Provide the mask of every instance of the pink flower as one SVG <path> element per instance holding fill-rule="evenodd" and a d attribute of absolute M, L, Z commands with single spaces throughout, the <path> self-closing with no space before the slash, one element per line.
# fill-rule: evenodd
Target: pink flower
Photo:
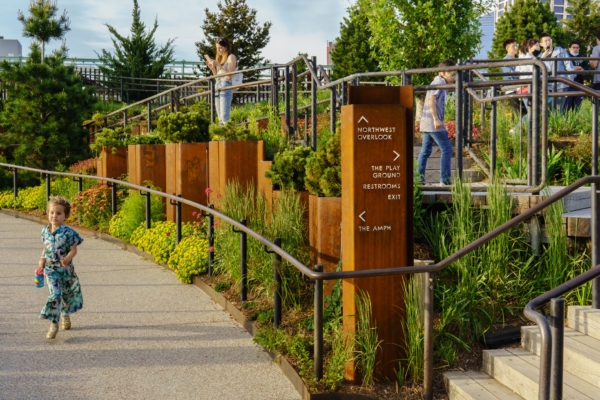
<path fill-rule="evenodd" d="M 205 191 L 206 195 L 208 195 L 214 191 L 210 188 L 206 188 Z"/>
<path fill-rule="evenodd" d="M 167 237 L 171 235 L 170 234 L 172 233 L 168 232 L 166 234 Z"/>
<path fill-rule="evenodd" d="M 214 252 L 214 246 L 210 246 L 208 249 L 209 252 Z"/>
<path fill-rule="evenodd" d="M 192 214 L 195 218 L 198 213 L 195 211 L 193 211 Z"/>

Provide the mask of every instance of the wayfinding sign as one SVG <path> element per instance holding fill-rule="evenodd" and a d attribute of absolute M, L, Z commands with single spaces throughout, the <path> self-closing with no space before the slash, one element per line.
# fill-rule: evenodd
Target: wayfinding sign
<path fill-rule="evenodd" d="M 349 105 L 342 107 L 341 123 L 342 173 L 342 262 L 344 271 L 351 271 L 398 267 L 413 265 L 413 148 L 412 87 L 366 87 L 351 87 L 349 91 Z M 405 278 L 399 275 L 348 280 L 343 281 L 343 305 L 345 329 L 351 332 L 355 330 L 355 296 L 361 292 L 369 293 L 382 347 L 378 355 L 377 376 L 393 379 L 403 345 L 401 322 L 404 317 L 403 285 Z M 354 379 L 353 365 L 347 367 L 347 378 Z"/>

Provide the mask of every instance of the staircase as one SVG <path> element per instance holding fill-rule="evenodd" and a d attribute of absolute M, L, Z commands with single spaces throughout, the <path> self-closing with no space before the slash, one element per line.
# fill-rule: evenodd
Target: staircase
<path fill-rule="evenodd" d="M 488 350 L 483 351 L 483 372 L 469 371 L 451 371 L 444 374 L 444 379 L 450 400 L 493 399 L 504 400 L 519 399 L 538 400 L 539 355 L 541 346 L 540 334 L 537 326 L 524 326 L 521 330 L 521 348 L 511 348 Z M 583 399 L 600 400 L 600 310 L 594 310 L 589 307 L 571 306 L 568 310 L 568 319 L 564 334 L 564 355 L 563 398 L 576 400 Z"/>
<path fill-rule="evenodd" d="M 426 184 L 439 185 L 440 179 L 441 151 L 438 146 L 434 146 L 431 155 L 428 160 L 426 168 L 425 179 Z M 481 171 L 467 153 L 463 153 L 463 179 L 464 181 L 473 183 L 480 182 L 486 178 L 485 174 Z M 413 153 L 415 168 L 417 167 L 417 159 L 421 149 L 421 144 L 413 146 Z M 454 154 L 451 161 L 452 176 L 456 176 L 456 159 Z"/>

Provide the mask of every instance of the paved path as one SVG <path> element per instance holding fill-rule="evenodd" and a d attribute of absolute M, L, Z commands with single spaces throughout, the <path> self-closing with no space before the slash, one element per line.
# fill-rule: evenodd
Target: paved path
<path fill-rule="evenodd" d="M 47 288 L 39 289 L 33 286 L 33 272 L 41 251 L 40 232 L 42 225 L 0 213 L 0 399 L 298 399 L 299 395 L 266 353 L 252 342 L 251 336 L 236 323 L 198 288 L 180 283 L 173 273 L 101 239 L 85 236 L 74 263 L 82 284 L 84 308 L 72 317 L 73 328 L 69 331 L 60 330 L 54 342 L 45 340 L 48 322 L 39 318 L 39 313 L 48 295 Z"/>

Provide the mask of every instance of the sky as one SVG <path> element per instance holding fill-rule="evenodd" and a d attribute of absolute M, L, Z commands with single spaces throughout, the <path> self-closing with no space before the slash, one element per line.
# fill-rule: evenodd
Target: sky
<path fill-rule="evenodd" d="M 316 56 L 319 64 L 326 64 L 326 41 L 333 41 L 338 35 L 341 22 L 352 0 L 246 0 L 247 5 L 257 11 L 256 18 L 261 25 L 268 21 L 272 22 L 270 41 L 261 54 L 272 62 L 281 63 L 289 61 L 301 52 Z M 97 58 L 95 51 L 100 53 L 101 49 L 113 50 L 111 37 L 105 24 L 111 24 L 121 35 L 128 36 L 132 18 L 133 0 L 56 0 L 60 15 L 65 9 L 70 20 L 70 29 L 65 36 L 69 57 L 78 58 Z M 175 38 L 175 60 L 199 61 L 194 43 L 204 38 L 201 27 L 207 7 L 212 13 L 218 11 L 216 0 L 138 0 L 142 20 L 148 28 L 152 27 L 154 20 L 158 19 L 158 28 L 155 34 L 156 44 L 163 45 L 171 38 Z M 27 15 L 30 0 L 0 0 L 0 35 L 7 39 L 18 39 L 23 47 L 23 55 L 28 55 L 31 39 L 23 37 L 23 26 L 17 19 L 18 9 Z M 61 46 L 61 42 L 53 39 L 47 46 L 50 51 Z"/>

